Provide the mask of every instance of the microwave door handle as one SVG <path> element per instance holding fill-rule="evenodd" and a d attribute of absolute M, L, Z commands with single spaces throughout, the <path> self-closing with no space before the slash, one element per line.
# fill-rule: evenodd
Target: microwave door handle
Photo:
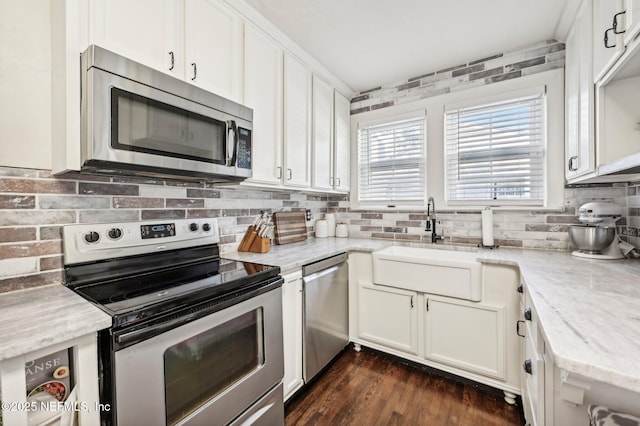
<path fill-rule="evenodd" d="M 229 120 L 227 123 L 226 158 L 226 166 L 235 166 L 236 158 L 236 149 L 238 137 L 237 132 L 237 128 L 236 124 L 234 120 Z"/>

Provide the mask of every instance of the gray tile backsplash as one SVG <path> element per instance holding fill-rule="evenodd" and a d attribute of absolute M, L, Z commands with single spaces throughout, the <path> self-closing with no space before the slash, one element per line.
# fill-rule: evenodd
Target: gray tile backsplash
<path fill-rule="evenodd" d="M 411 77 L 406 80 L 366 90 L 361 92 L 351 99 L 351 115 L 414 101 L 425 98 L 444 94 L 472 87 L 490 84 L 509 79 L 516 78 L 552 69 L 564 67 L 564 44 L 553 40 L 547 40 L 512 52 L 500 53 L 481 59 L 417 76 Z"/>

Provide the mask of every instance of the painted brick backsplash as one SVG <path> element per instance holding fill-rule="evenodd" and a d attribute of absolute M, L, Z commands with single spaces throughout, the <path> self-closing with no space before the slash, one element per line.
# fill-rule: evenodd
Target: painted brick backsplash
<path fill-rule="evenodd" d="M 567 250 L 572 248 L 567 233 L 569 225 L 580 223 L 577 218 L 577 210 L 582 204 L 593 201 L 614 202 L 624 207 L 624 217 L 617 222 L 619 232 L 622 238 L 640 249 L 640 187 L 621 183 L 583 185 L 565 188 L 565 209 L 560 212 L 538 211 L 494 211 L 494 237 L 496 244 L 503 246 L 542 249 Z M 329 201 L 329 210 L 335 212 L 337 220 L 348 224 L 351 237 L 380 238 L 401 241 L 431 242 L 430 234 L 424 230 L 427 218 L 426 213 L 402 211 L 386 212 L 350 211 L 349 202 L 346 197 L 340 201 Z M 436 216 L 438 223 L 437 232 L 444 235 L 444 242 L 449 243 L 478 245 L 482 239 L 481 216 L 479 211 L 460 211 L 439 209 Z"/>
<path fill-rule="evenodd" d="M 179 181 L 170 181 L 130 177 L 112 177 L 70 173 L 54 178 L 49 171 L 0 167 L 0 293 L 63 282 L 62 228 L 65 224 L 145 220 L 214 217 L 219 220 L 222 252 L 235 251 L 247 227 L 259 212 L 287 211 L 308 208 L 317 219 L 327 212 L 329 203 L 337 203 L 345 197 L 332 198 L 326 195 L 300 192 L 259 190 L 238 186 L 222 187 Z"/>
<path fill-rule="evenodd" d="M 351 114 L 375 110 L 469 88 L 525 76 L 557 68 L 564 68 L 564 44 L 554 40 L 550 40 L 525 47 L 514 52 L 500 53 L 481 59 L 440 70 L 430 72 L 398 82 L 366 90 L 361 92 L 351 99 Z"/>
<path fill-rule="evenodd" d="M 63 278 L 62 240 L 61 229 L 65 224 L 157 219 L 216 217 L 219 221 L 222 252 L 234 251 L 247 227 L 261 210 L 269 212 L 310 208 L 316 220 L 328 211 L 337 212 L 337 221 L 348 223 L 351 236 L 414 242 L 430 242 L 430 236 L 424 229 L 426 214 L 421 212 L 350 211 L 348 197 L 291 191 L 275 191 L 252 189 L 239 186 L 223 187 L 177 181 L 85 175 L 74 173 L 54 178 L 49 171 L 0 167 L 0 293 L 62 282 Z M 587 185 L 565 189 L 565 209 L 561 212 L 494 212 L 495 243 L 505 246 L 565 250 L 570 248 L 567 233 L 568 226 L 576 222 L 576 208 L 588 201 L 615 201 L 626 208 L 626 216 L 619 224 L 620 235 L 636 247 L 640 247 L 640 189 L 638 185 L 615 184 L 611 185 Z M 438 210 L 438 232 L 444 234 L 445 242 L 475 245 L 481 241 L 480 212 L 464 212 Z"/>

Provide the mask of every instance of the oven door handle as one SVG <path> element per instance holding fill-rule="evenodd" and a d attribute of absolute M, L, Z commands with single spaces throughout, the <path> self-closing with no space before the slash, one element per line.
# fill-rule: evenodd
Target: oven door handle
<path fill-rule="evenodd" d="M 190 321 L 196 316 L 196 312 L 188 315 L 182 316 L 173 320 L 154 325 L 141 329 L 131 331 L 115 336 L 116 342 L 119 345 L 127 345 L 127 344 L 143 340 L 169 330 Z"/>

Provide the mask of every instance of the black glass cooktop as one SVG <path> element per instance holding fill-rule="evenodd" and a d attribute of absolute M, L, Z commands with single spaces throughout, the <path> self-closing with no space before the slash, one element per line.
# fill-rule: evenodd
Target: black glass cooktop
<path fill-rule="evenodd" d="M 224 297 L 247 288 L 279 278 L 280 268 L 261 264 L 221 259 L 217 256 L 217 248 L 213 251 L 209 248 L 199 248 L 121 259 L 66 268 L 67 285 L 82 296 L 91 301 L 114 318 L 114 325 L 130 324 L 183 309 L 203 301 Z"/>

